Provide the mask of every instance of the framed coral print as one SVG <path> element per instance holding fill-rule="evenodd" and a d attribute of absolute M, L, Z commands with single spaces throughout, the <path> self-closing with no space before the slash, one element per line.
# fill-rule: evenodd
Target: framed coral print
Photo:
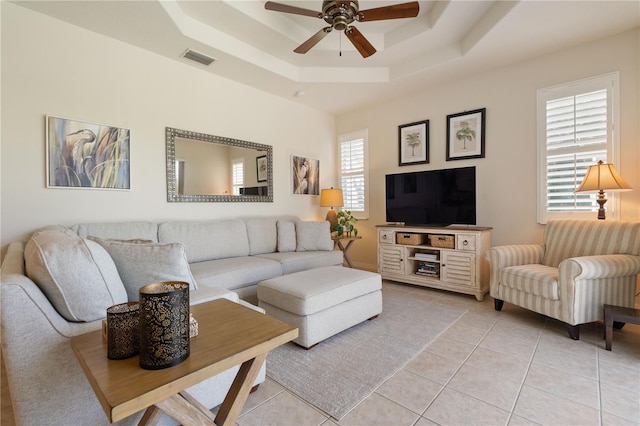
<path fill-rule="evenodd" d="M 447 117 L 447 144 L 446 161 L 474 158 L 485 158 L 485 116 L 486 108 L 476 110 L 449 115 Z"/>
<path fill-rule="evenodd" d="M 259 182 L 263 182 L 267 181 L 267 159 L 266 155 L 264 156 L 260 156 L 256 158 L 257 180 Z"/>
<path fill-rule="evenodd" d="M 130 190 L 130 130 L 107 125 L 86 122 L 51 116 L 46 116 L 47 134 L 46 141 L 47 149 L 47 188 L 74 188 Z"/>
<path fill-rule="evenodd" d="M 415 164 L 429 163 L 429 120 L 421 121 L 398 126 L 399 160 L 399 166 Z"/>

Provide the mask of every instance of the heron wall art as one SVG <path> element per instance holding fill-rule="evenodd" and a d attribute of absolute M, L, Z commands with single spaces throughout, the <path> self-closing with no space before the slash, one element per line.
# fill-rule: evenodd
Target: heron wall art
<path fill-rule="evenodd" d="M 130 189 L 130 131 L 127 129 L 49 116 L 47 120 L 47 178 L 49 187 L 80 188 Z"/>

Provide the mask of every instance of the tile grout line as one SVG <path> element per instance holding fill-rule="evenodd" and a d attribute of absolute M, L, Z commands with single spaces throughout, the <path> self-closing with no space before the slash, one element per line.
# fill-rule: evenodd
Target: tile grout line
<path fill-rule="evenodd" d="M 480 344 L 489 333 L 495 326 L 497 322 L 497 319 L 483 335 L 481 339 L 475 344 L 473 349 L 465 358 L 461 363 L 453 374 L 449 378 L 427 406 L 420 415 L 420 418 L 423 418 L 434 423 L 434 421 L 424 416 L 433 403 L 441 394 L 447 387 L 450 382 L 453 378 L 460 370 L 466 363 L 473 353 L 476 351 Z M 472 398 L 478 399 L 474 397 L 463 393 L 463 394 Z M 464 316 L 463 314 L 456 322 Z M 428 347 L 424 351 L 428 351 Z M 469 312 L 469 309 L 465 314 Z"/>
<path fill-rule="evenodd" d="M 521 382 L 515 399 L 511 408 L 507 423 L 508 425 L 510 421 L 514 414 L 516 406 L 521 395 L 522 390 L 524 386 L 525 382 L 538 349 L 544 330 L 545 330 L 549 320 L 547 318 L 537 339 L 535 347 L 530 359 L 524 376 Z M 530 419 L 526 419 L 536 423 L 538 423 Z"/>

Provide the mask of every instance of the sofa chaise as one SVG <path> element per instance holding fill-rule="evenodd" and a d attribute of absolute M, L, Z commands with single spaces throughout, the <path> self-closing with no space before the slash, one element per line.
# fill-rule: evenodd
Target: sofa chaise
<path fill-rule="evenodd" d="M 191 305 L 219 298 L 226 298 L 260 311 L 246 300 L 255 301 L 257 283 L 263 280 L 313 268 L 343 264 L 342 252 L 333 250 L 328 222 L 305 222 L 293 217 L 264 217 L 197 222 L 181 221 L 159 223 L 141 222 L 82 224 L 70 227 L 52 226 L 36 231 L 28 242 L 11 242 L 3 261 L 0 285 L 1 308 L 2 353 L 7 372 L 16 424 L 109 424 L 70 347 L 69 337 L 100 329 L 108 306 L 137 299 L 137 288 L 154 281 L 177 280 L 189 282 Z M 189 393 L 206 407 L 213 408 L 221 403 L 237 372 L 236 366 L 189 389 Z M 136 413 L 118 424 L 136 424 L 143 413 Z M 255 384 L 265 381 L 264 365 Z M 172 423 L 165 415 L 162 423 Z"/>

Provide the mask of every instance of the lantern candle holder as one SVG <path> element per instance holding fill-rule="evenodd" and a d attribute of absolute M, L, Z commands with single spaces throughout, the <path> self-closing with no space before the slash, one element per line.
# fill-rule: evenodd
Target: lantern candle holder
<path fill-rule="evenodd" d="M 140 327 L 140 354 L 139 363 L 142 368 L 152 370 L 167 368 L 178 364 L 188 358 L 190 351 L 189 341 L 190 337 L 189 284 L 185 282 L 172 281 L 149 284 L 139 289 Z"/>
<path fill-rule="evenodd" d="M 139 351 L 139 304 L 136 302 L 129 302 L 110 306 L 107 310 L 107 334 L 107 355 L 108 359 L 116 360 L 128 358 L 137 355 Z"/>

